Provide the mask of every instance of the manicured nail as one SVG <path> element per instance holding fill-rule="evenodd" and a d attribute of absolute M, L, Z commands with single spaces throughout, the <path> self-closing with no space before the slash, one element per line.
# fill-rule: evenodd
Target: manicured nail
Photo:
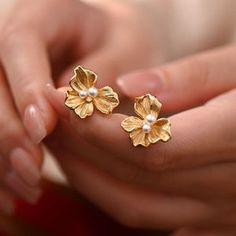
<path fill-rule="evenodd" d="M 157 73 L 151 72 L 147 72 L 143 71 L 145 72 L 136 72 L 126 75 L 123 76 L 117 79 L 117 84 L 121 90 L 126 96 L 130 97 L 134 97 L 143 95 L 147 93 L 149 93 L 153 95 L 157 95 L 161 91 L 163 83 L 161 76 Z"/>
<path fill-rule="evenodd" d="M 25 109 L 24 120 L 24 124 L 33 142 L 37 144 L 40 143 L 47 134 L 47 133 L 44 120 L 40 110 L 39 109 L 36 105 L 30 105 Z"/>
<path fill-rule="evenodd" d="M 5 179 L 5 183 L 7 187 L 8 187 L 19 197 L 30 203 L 36 203 L 39 198 L 41 194 L 41 192 L 40 188 L 36 188 L 30 187 L 23 182 L 16 173 L 12 172 L 10 172 L 6 174 Z"/>
<path fill-rule="evenodd" d="M 36 186 L 39 182 L 41 175 L 41 173 L 35 162 L 32 159 L 32 157 L 28 152 L 21 148 L 15 148 L 10 154 L 10 162 L 11 160 L 12 167 L 19 177 L 20 176 L 25 182 L 25 183 L 31 186 Z"/>

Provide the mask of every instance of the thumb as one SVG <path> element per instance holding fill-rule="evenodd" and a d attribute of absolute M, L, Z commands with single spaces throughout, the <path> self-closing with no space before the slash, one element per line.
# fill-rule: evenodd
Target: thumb
<path fill-rule="evenodd" d="M 236 47 L 229 47 L 221 49 L 199 54 L 165 65 L 159 67 L 141 71 L 137 71 L 123 76 L 117 79 L 117 85 L 123 94 L 129 97 L 133 97 L 140 96 L 147 93 L 150 93 L 158 97 L 159 100 L 163 103 L 165 110 L 170 111 L 184 109 L 198 105 L 205 102 L 209 99 L 223 92 L 233 89 L 236 85 L 235 75 L 236 71 L 235 61 L 236 61 Z"/>

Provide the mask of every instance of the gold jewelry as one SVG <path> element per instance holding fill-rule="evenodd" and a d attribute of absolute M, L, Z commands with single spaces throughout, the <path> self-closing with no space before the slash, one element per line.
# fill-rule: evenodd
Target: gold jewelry
<path fill-rule="evenodd" d="M 119 99 L 117 93 L 114 92 L 111 87 L 107 86 L 100 89 L 97 89 L 95 86 L 97 79 L 97 75 L 93 72 L 80 66 L 77 66 L 74 71 L 74 75 L 69 83 L 71 88 L 67 91 L 65 101 L 65 105 L 69 108 L 73 110 L 82 119 L 92 115 L 95 107 L 103 113 L 108 114 L 112 112 L 114 108 L 119 105 Z"/>
<path fill-rule="evenodd" d="M 168 119 L 164 118 L 157 119 L 162 105 L 157 99 L 157 98 L 149 94 L 140 97 L 136 97 L 134 107 L 135 113 L 140 117 L 131 116 L 122 121 L 121 125 L 124 130 L 128 132 L 134 146 L 141 145 L 147 147 L 152 143 L 156 143 L 160 140 L 166 142 L 171 139 L 171 135 L 170 128 L 171 124 Z"/>

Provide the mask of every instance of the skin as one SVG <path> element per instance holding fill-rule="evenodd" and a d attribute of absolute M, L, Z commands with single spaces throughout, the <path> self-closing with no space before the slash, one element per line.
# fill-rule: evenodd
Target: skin
<path fill-rule="evenodd" d="M 0 137 L 0 156 L 4 163 L 0 181 L 0 187 L 4 189 L 14 197 L 20 197 L 34 203 L 40 194 L 39 183 L 43 158 L 41 147 L 41 140 L 52 131 L 56 124 L 57 115 L 44 94 L 48 84 L 55 85 L 66 84 L 71 75 L 72 68 L 79 64 L 86 66 L 95 71 L 103 78 L 102 84 L 109 84 L 117 88 L 114 79 L 117 75 L 135 68 L 141 68 L 152 65 L 155 61 L 161 61 L 160 57 L 155 55 L 157 36 L 147 26 L 152 20 L 147 18 L 147 12 L 141 13 L 137 5 L 127 2 L 126 4 L 116 3 L 104 4 L 104 6 L 93 7 L 76 0 L 62 0 L 59 5 L 57 0 L 31 2 L 30 0 L 9 1 L 2 0 L 0 11 L 1 18 L 0 25 L 0 99 L 1 113 L 5 115 L 0 117 L 1 132 Z M 137 18 L 147 19 L 141 27 L 137 22 Z M 137 51 L 144 57 L 136 57 Z M 9 208 L 13 209 L 13 201 Z M 152 45 L 147 49 L 145 45 Z M 129 57 L 129 63 L 127 63 L 127 57 Z M 9 119 L 12 124 L 9 126 Z"/>
<path fill-rule="evenodd" d="M 147 12 L 130 2 L 126 5 L 119 3 L 106 3 L 100 9 L 93 8 L 77 1 L 60 1 L 59 5 L 57 0 L 35 2 L 23 0 L 17 1 L 1 1 L 0 43 L 0 59 L 1 63 L 0 76 L 1 111 L 5 115 L 0 117 L 0 124 L 3 129 L 0 138 L 1 159 L 3 163 L 1 167 L 1 202 L 9 203 L 4 212 L 11 212 L 13 197 L 18 196 L 34 203 L 39 194 L 38 184 L 43 158 L 40 145 L 41 140 L 54 129 L 57 119 L 57 115 L 54 110 L 55 103 L 59 97 L 49 103 L 44 91 L 47 84 L 65 85 L 71 76 L 72 66 L 82 64 L 97 72 L 102 79 L 97 86 L 110 84 L 117 91 L 121 85 L 115 83 L 115 77 L 131 69 L 145 67 L 161 63 L 179 56 L 228 42 L 228 39 L 213 36 L 210 45 L 208 34 L 203 37 L 200 48 L 196 48 L 196 41 L 184 42 L 185 50 L 181 45 L 182 39 L 170 43 L 170 32 L 166 31 L 168 25 L 162 25 L 161 30 L 156 29 L 157 18 Z M 206 205 L 193 199 L 163 197 L 163 193 L 155 195 L 148 194 L 142 189 L 134 189 L 134 184 L 140 186 L 140 182 L 150 187 L 155 186 L 152 181 L 144 178 L 140 167 L 146 166 L 144 174 L 148 176 L 149 169 L 169 169 L 162 164 L 163 159 L 151 158 L 137 158 L 137 163 L 133 164 L 136 159 L 130 157 L 131 165 L 126 164 L 126 157 L 138 155 L 131 145 L 121 150 L 111 150 L 108 155 L 103 145 L 109 143 L 110 136 L 98 137 L 101 141 L 94 145 L 94 138 L 96 134 L 81 130 L 74 131 L 74 125 L 82 127 L 75 122 L 62 122 L 61 127 L 50 136 L 48 143 L 61 162 L 70 179 L 77 189 L 106 211 L 122 222 L 129 225 L 156 228 L 181 228 L 183 224 L 178 224 L 169 216 L 167 207 L 184 206 L 186 216 L 196 204 L 199 211 L 199 219 L 205 212 Z M 175 94 L 172 101 L 167 102 L 170 96 L 162 101 L 169 111 L 182 108 L 186 109 L 201 101 L 200 94 L 196 101 L 183 105 L 175 104 Z M 138 200 L 150 201 L 150 196 L 155 204 L 158 198 L 160 202 L 153 209 L 159 208 L 153 213 L 156 221 L 152 222 L 150 214 L 147 210 L 140 207 Z M 119 124 L 124 115 L 116 115 L 106 124 L 117 127 L 118 139 L 129 145 L 127 135 L 123 133 L 119 136 L 120 128 Z M 160 21 L 171 24 L 175 19 L 170 20 L 172 14 L 165 16 L 168 5 L 162 4 L 155 9 L 159 9 L 158 16 L 167 17 L 168 21 Z M 168 179 L 158 172 L 151 179 L 158 175 L 158 180 L 153 182 L 160 182 L 160 189 L 163 178 L 163 186 L 168 186 L 166 191 L 172 193 L 172 189 L 168 185 Z M 224 91 L 219 87 L 213 94 L 204 97 L 204 101 L 231 88 L 233 84 L 229 83 L 224 87 Z M 84 154 L 74 150 L 73 142 L 77 143 L 77 139 L 81 141 Z M 68 159 L 62 160 L 56 149 L 60 144 Z M 23 152 L 12 152 L 21 147 L 29 155 L 19 155 Z M 95 115 L 90 122 L 99 122 L 100 116 Z M 61 145 L 60 141 L 66 136 L 69 143 Z M 141 155 L 153 156 L 151 152 L 141 151 Z M 120 205 L 120 212 L 113 208 L 115 202 Z M 167 152 L 167 147 L 174 151 L 170 146 L 171 142 L 163 151 L 164 156 Z M 93 193 L 100 188 L 104 189 L 104 193 Z M 122 93 L 127 95 L 127 91 L 120 87 Z M 120 158 L 110 159 L 117 156 L 124 157 L 125 161 Z M 188 216 L 187 222 L 195 221 Z M 82 154 L 87 158 L 77 159 Z M 170 175 L 169 182 L 176 178 Z M 189 223 L 190 230 L 194 231 L 193 226 Z M 143 19 L 142 26 L 137 19 Z M 180 79 L 186 73 L 179 73 Z M 165 214 L 156 217 L 157 212 Z M 225 32 L 221 35 L 232 36 Z M 179 97 L 185 93 L 179 91 Z M 182 103 L 187 100 L 182 96 Z M 176 87 L 172 86 L 174 95 Z M 183 124 L 181 115 L 179 123 Z M 125 173 L 122 180 L 121 171 Z M 181 52 L 173 49 L 181 48 Z M 175 127 L 175 119 L 171 118 Z M 184 136 L 187 142 L 189 136 Z M 178 159 L 182 154 L 180 149 Z M 185 218 L 179 220 L 185 223 Z M 48 94 L 54 93 L 49 89 Z M 183 143 L 179 137 L 179 144 Z M 206 36 L 208 44 L 204 41 Z M 147 217 L 143 219 L 142 213 Z M 91 155 L 96 152 L 97 156 Z M 154 205 L 150 204 L 149 209 Z M 91 153 L 86 152 L 91 149 Z M 170 44 L 173 48 L 169 49 Z"/>
<path fill-rule="evenodd" d="M 140 2 L 132 1 L 99 1 L 96 7 L 82 3 L 77 0 L 62 0 L 59 5 L 57 0 L 33 2 L 29 0 L 0 0 L 0 13 L 1 17 L 0 26 L 0 99 L 1 112 L 5 115 L 0 117 L 0 126 L 2 130 L 0 137 L 0 156 L 4 163 L 0 181 L 0 186 L 7 189 L 10 195 L 20 197 L 33 203 L 40 195 L 39 183 L 43 158 L 40 141 L 54 129 L 58 117 L 46 98 L 45 91 L 48 84 L 59 86 L 67 84 L 71 74 L 72 68 L 79 64 L 83 65 L 96 72 L 99 76 L 98 86 L 110 85 L 115 89 L 119 89 L 114 79 L 119 75 L 132 69 L 149 67 L 177 57 L 220 44 L 228 42 L 231 37 L 232 27 L 219 27 L 219 21 L 210 17 L 204 17 L 206 25 L 210 22 L 215 22 L 215 26 L 211 26 L 212 31 L 223 28 L 223 32 L 220 37 L 206 33 L 197 39 L 187 38 L 183 43 L 182 38 L 170 41 L 176 33 L 170 26 L 175 22 L 175 8 L 170 8 L 170 3 L 159 1 Z M 198 28 L 203 29 L 194 24 L 189 30 Z M 229 16 L 229 11 L 224 11 L 223 15 Z M 180 24 L 183 31 L 186 27 L 185 25 Z M 13 201 L 9 208 L 13 209 Z M 181 52 L 175 49 L 182 48 Z M 216 9 L 222 8 L 220 4 Z"/>
<path fill-rule="evenodd" d="M 236 229 L 236 207 L 235 203 L 236 189 L 233 184 L 236 177 L 236 165 L 235 161 L 236 151 L 236 127 L 235 123 L 236 115 L 235 107 L 236 103 L 235 56 L 236 48 L 232 46 L 202 53 L 162 66 L 129 74 L 121 79 L 126 80 L 136 77 L 135 91 L 143 89 L 143 94 L 147 93 L 142 84 L 150 79 L 150 70 L 158 80 L 161 73 L 164 84 L 161 97 L 161 101 L 168 112 L 185 109 L 169 117 L 172 124 L 172 139 L 166 143 L 159 143 L 146 148 L 132 146 L 127 133 L 122 130 L 120 123 L 127 116 L 118 112 L 107 116 L 102 115 L 98 112 L 85 120 L 78 119 L 73 112 L 63 106 L 65 87 L 58 90 L 51 89 L 49 99 L 62 119 L 52 136 L 48 138 L 48 144 L 57 157 L 73 186 L 82 194 L 121 223 L 134 227 L 158 229 L 170 229 L 174 230 L 173 236 L 218 235 L 235 235 Z M 141 83 L 139 76 L 146 79 Z M 119 89 L 124 92 L 124 86 Z M 132 90 L 130 97 L 134 95 Z"/>

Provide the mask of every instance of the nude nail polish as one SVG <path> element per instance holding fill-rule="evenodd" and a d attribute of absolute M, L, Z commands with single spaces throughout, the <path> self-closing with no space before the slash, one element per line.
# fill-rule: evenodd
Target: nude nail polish
<path fill-rule="evenodd" d="M 120 89 L 126 96 L 133 97 L 144 95 L 144 94 L 149 93 L 153 95 L 156 95 L 160 93 L 162 89 L 163 85 L 163 81 L 161 77 L 158 73 L 151 72 L 147 72 L 143 71 L 145 72 L 135 72 L 127 75 L 121 76 L 121 77 L 117 79 L 117 84 Z"/>
<path fill-rule="evenodd" d="M 15 148 L 10 154 L 10 159 L 12 167 L 17 174 L 19 176 L 20 176 L 25 183 L 31 186 L 36 186 L 39 182 L 41 175 L 40 169 L 32 159 L 32 155 L 31 157 L 30 154 L 22 148 L 18 147 L 20 148 Z"/>
<path fill-rule="evenodd" d="M 27 107 L 26 107 L 24 115 L 24 124 L 33 142 L 37 144 L 41 142 L 45 137 L 47 133 L 44 120 L 40 110 L 36 105 L 35 105 L 32 104 Z"/>

